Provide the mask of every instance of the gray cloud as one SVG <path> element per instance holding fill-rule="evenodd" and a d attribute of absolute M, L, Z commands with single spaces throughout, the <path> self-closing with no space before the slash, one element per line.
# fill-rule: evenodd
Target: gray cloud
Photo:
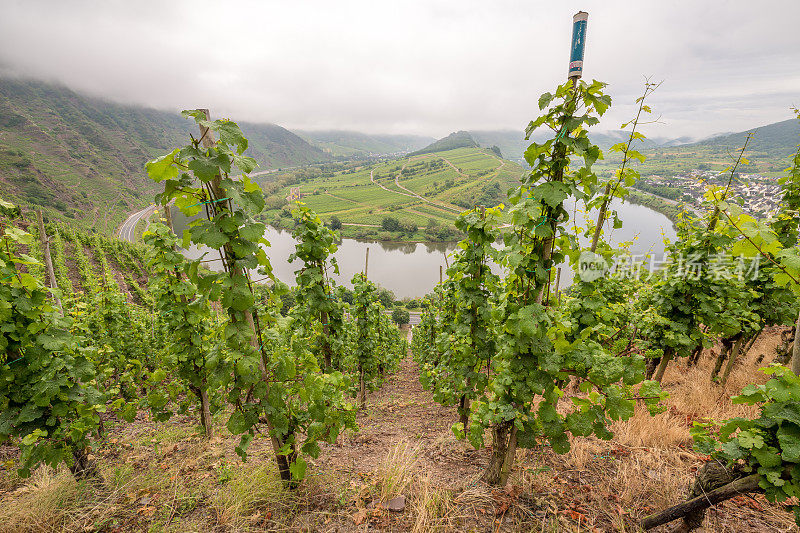
<path fill-rule="evenodd" d="M 0 19 L 0 65 L 17 73 L 58 81 L 75 89 L 115 100 L 168 109 L 207 106 L 217 115 L 242 120 L 274 122 L 292 128 L 315 129 L 339 128 L 373 132 L 418 133 L 440 136 L 457 129 L 521 128 L 535 115 L 537 96 L 565 78 L 572 14 L 579 9 L 590 11 L 585 76 L 608 81 L 616 104 L 601 126 L 612 130 L 630 117 L 645 74 L 664 82 L 650 103 L 666 124 L 650 127 L 647 133 L 660 136 L 701 135 L 746 128 L 788 118 L 790 105 L 800 105 L 800 40 L 796 28 L 800 7 L 796 0 L 766 2 L 624 1 L 543 2 L 503 0 L 493 2 L 408 0 L 379 2 L 360 0 L 275 2 L 137 1 L 74 2 L 2 0 L 4 18 Z"/>

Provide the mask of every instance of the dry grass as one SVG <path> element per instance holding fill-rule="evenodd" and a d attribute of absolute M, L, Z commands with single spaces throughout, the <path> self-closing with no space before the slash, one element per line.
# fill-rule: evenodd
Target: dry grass
<path fill-rule="evenodd" d="M 222 527 L 235 529 L 242 528 L 245 523 L 255 521 L 274 512 L 276 508 L 287 505 L 285 491 L 274 467 L 270 464 L 236 466 L 230 473 L 229 476 L 213 494 L 211 498 L 210 507 L 215 515 L 217 523 Z"/>
<path fill-rule="evenodd" d="M 414 477 L 413 471 L 419 460 L 419 446 L 412 445 L 409 441 L 404 439 L 395 445 L 377 466 L 373 474 L 379 493 L 379 500 L 384 502 L 393 497 L 407 494 L 407 490 L 412 484 Z"/>
<path fill-rule="evenodd" d="M 708 381 L 713 359 L 706 353 L 696 368 L 688 369 L 683 361 L 669 366 L 663 386 L 670 394 L 666 411 L 652 418 L 641 405 L 629 421 L 613 423 L 614 439 L 573 438 L 571 452 L 559 456 L 546 447 L 518 451 L 518 462 L 507 489 L 493 489 L 477 482 L 489 451 L 476 451 L 453 436 L 448 427 L 456 419 L 455 411 L 427 407 L 431 399 L 410 388 L 417 375 L 410 371 L 383 397 L 384 415 L 362 420 L 364 438 L 342 438 L 309 467 L 309 476 L 298 491 L 284 490 L 277 475 L 268 441 L 257 439 L 251 444 L 249 461 L 243 464 L 232 451 L 238 440 L 223 431 L 211 442 L 198 438 L 193 417 L 163 426 L 140 422 L 120 429 L 99 455 L 106 483 L 100 488 L 74 480 L 67 471 L 39 468 L 30 480 L 18 480 L 4 462 L 0 474 L 0 533 L 75 531 L 326 531 L 356 532 L 369 530 L 427 532 L 462 531 L 549 532 L 572 531 L 636 531 L 639 518 L 683 500 L 694 474 L 705 458 L 693 452 L 689 430 L 694 420 L 755 415 L 756 408 L 732 404 L 728 398 L 748 383 L 767 381 L 755 362 L 758 348 L 735 367 L 726 390 Z M 724 532 L 797 531 L 789 514 L 759 497 L 720 505 L 707 516 L 705 531 Z M 379 505 L 397 495 L 405 495 L 408 508 L 402 513 L 390 513 Z M 393 423 L 411 426 L 406 433 L 390 432 Z M 324 458 L 339 453 L 340 462 L 324 462 Z M 430 424 L 434 415 L 439 417 L 437 426 Z M 372 462 L 365 461 L 365 453 L 372 453 Z M 404 405 L 401 417 L 394 407 Z"/>
<path fill-rule="evenodd" d="M 767 380 L 756 362 L 757 350 L 753 350 L 748 357 L 737 363 L 725 389 L 709 380 L 714 361 L 707 351 L 696 367 L 688 369 L 684 360 L 670 365 L 662 386 L 670 395 L 666 402 L 667 410 L 653 417 L 640 405 L 631 419 L 613 423 L 614 438 L 606 442 L 595 438 L 572 438 L 570 452 L 561 457 L 546 450 L 532 450 L 519 454 L 519 470 L 512 482 L 523 486 L 523 493 L 542 495 L 554 506 L 539 510 L 541 524 L 536 530 L 566 530 L 580 522 L 591 530 L 636 531 L 636 521 L 649 513 L 671 506 L 685 498 L 696 469 L 702 465 L 704 458 L 693 451 L 690 432 L 693 422 L 710 418 L 718 420 L 739 416 L 750 417 L 757 416 L 758 408 L 734 404 L 729 400 L 748 383 L 763 383 Z M 746 526 L 727 515 L 709 514 L 706 531 L 764 531 L 779 525 L 787 531 L 796 530 L 790 517 L 777 506 L 769 506 L 760 495 L 752 506 L 763 510 L 763 522 L 757 520 L 753 526 Z M 729 504 L 732 511 L 739 512 L 740 505 Z M 571 526 L 567 526 L 561 513 L 569 517 Z"/>
<path fill-rule="evenodd" d="M 446 531 L 450 529 L 450 524 L 448 516 L 452 506 L 451 501 L 452 496 L 448 491 L 435 487 L 431 478 L 431 474 L 427 472 L 424 476 L 420 476 L 415 480 L 412 503 L 412 510 L 415 515 L 413 525 L 411 529 L 412 533 L 420 533 Z"/>
<path fill-rule="evenodd" d="M 547 527 L 549 517 L 559 523 L 566 517 L 602 531 L 612 530 L 623 531 L 632 527 L 633 516 L 645 509 L 656 509 L 674 504 L 682 498 L 691 475 L 690 464 L 697 458 L 686 452 L 667 448 L 623 447 L 614 441 L 608 442 L 595 439 L 577 438 L 572 440 L 572 450 L 567 454 L 559 456 L 543 450 L 531 451 L 521 458 L 521 465 L 526 466 L 513 481 L 522 487 L 522 494 L 535 494 L 538 498 L 539 521 Z"/>
<path fill-rule="evenodd" d="M 9 493 L 0 502 L 0 532 L 40 532 L 57 530 L 61 524 L 74 522 L 84 504 L 84 490 L 68 471 L 55 471 L 49 468 L 41 468 L 36 470 L 26 484 Z"/>
<path fill-rule="evenodd" d="M 766 383 L 767 377 L 758 370 L 759 366 L 755 361 L 755 353 L 737 363 L 725 388 L 709 380 L 714 361 L 707 349 L 697 366 L 688 368 L 685 361 L 673 362 L 668 368 L 662 386 L 670 395 L 666 403 L 668 411 L 651 417 L 643 407 L 638 407 L 634 417 L 627 421 L 614 424 L 615 441 L 630 446 L 641 446 L 651 448 L 666 448 L 680 446 L 690 446 L 692 442 L 689 430 L 694 422 L 708 419 L 721 420 L 734 417 L 758 417 L 758 407 L 731 403 L 730 397 L 736 395 L 748 383 Z"/>
<path fill-rule="evenodd" d="M 614 434 L 614 441 L 620 444 L 631 447 L 642 447 L 659 449 L 690 445 L 692 441 L 688 424 L 685 423 L 685 418 L 668 411 L 651 416 L 645 407 L 638 406 L 633 417 L 626 421 L 614 422 L 611 428 Z"/>
<path fill-rule="evenodd" d="M 210 442 L 191 439 L 179 445 L 163 446 L 187 428 L 166 428 L 166 431 L 151 432 L 148 436 L 110 451 L 109 459 L 123 454 L 123 460 L 100 460 L 104 483 L 99 484 L 88 481 L 76 482 L 67 469 L 56 471 L 46 467 L 38 468 L 31 478 L 14 490 L 0 495 L 0 532 L 111 531 L 206 531 L 210 529 L 241 531 L 275 522 L 269 519 L 292 512 L 291 498 L 287 498 L 272 463 L 257 464 L 225 461 L 226 447 L 232 444 L 220 439 Z"/>

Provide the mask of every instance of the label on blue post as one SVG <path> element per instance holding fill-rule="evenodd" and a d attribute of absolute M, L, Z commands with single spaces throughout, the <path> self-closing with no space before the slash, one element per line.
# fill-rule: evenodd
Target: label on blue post
<path fill-rule="evenodd" d="M 570 55 L 569 72 L 567 77 L 574 77 L 579 78 L 582 76 L 583 64 L 585 45 L 586 31 L 588 19 L 588 13 L 581 11 L 574 15 L 573 20 L 573 30 Z"/>

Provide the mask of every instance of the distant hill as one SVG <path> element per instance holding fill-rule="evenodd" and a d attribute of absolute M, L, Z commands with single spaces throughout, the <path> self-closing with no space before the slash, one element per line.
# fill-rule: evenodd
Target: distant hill
<path fill-rule="evenodd" d="M 478 130 L 479 131 L 472 130 L 468 132 L 476 142 L 482 147 L 488 147 L 497 146 L 500 150 L 503 157 L 516 162 L 524 162 L 523 154 L 530 144 L 532 142 L 524 139 L 524 131 L 508 130 L 498 130 L 494 131 Z"/>
<path fill-rule="evenodd" d="M 548 138 L 548 133 L 544 129 L 533 133 L 531 140 L 524 140 L 524 130 L 471 131 L 470 134 L 478 143 L 482 147 L 498 146 L 505 158 L 519 162 L 524 162 L 524 153 L 533 141 L 542 142 Z M 606 150 L 616 143 L 628 141 L 629 133 L 623 130 L 612 130 L 605 132 L 590 132 L 589 136 L 592 142 L 598 145 L 601 149 Z M 647 139 L 644 143 L 644 148 L 663 146 L 672 146 L 687 143 L 693 139 L 686 137 L 676 138 L 658 137 Z"/>
<path fill-rule="evenodd" d="M 745 141 L 747 134 L 751 131 L 756 132 L 748 145 L 745 156 L 751 163 L 740 168 L 742 173 L 758 173 L 775 176 L 780 175 L 789 165 L 790 157 L 795 153 L 800 142 L 800 122 L 795 118 L 736 133 L 713 137 L 696 142 L 674 146 L 663 146 L 647 148 L 644 152 L 648 159 L 639 170 L 644 174 L 676 175 L 693 170 L 721 170 L 731 165 Z"/>
<path fill-rule="evenodd" d="M 683 146 L 682 148 L 689 149 L 696 147 L 708 147 L 716 150 L 735 151 L 742 147 L 749 132 L 755 133 L 748 145 L 748 153 L 757 153 L 774 154 L 780 157 L 788 157 L 795 152 L 800 141 L 800 120 L 794 119 L 787 120 L 758 127 L 749 130 L 714 137 Z"/>
<path fill-rule="evenodd" d="M 749 131 L 756 132 L 748 147 L 746 156 L 752 164 L 742 168 L 743 173 L 780 173 L 787 167 L 790 156 L 795 153 L 800 142 L 800 121 L 791 119 L 741 132 L 723 134 L 696 141 L 689 137 L 649 137 L 636 148 L 649 158 L 644 164 L 638 166 L 643 174 L 650 173 L 672 175 L 697 169 L 720 170 L 731 164 L 729 155 L 740 150 Z M 549 135 L 543 130 L 534 133 L 531 140 L 524 140 L 524 131 L 498 130 L 459 132 L 467 135 L 482 147 L 498 146 L 502 152 L 503 157 L 516 162 L 524 162 L 523 154 L 532 141 L 543 142 Z M 616 143 L 628 141 L 629 132 L 624 130 L 612 130 L 604 132 L 589 132 L 589 138 L 605 152 L 606 160 L 598 162 L 598 170 L 615 168 L 619 161 L 619 154 L 609 154 L 608 149 Z M 442 141 L 452 138 L 454 134 Z"/>
<path fill-rule="evenodd" d="M 341 130 L 309 131 L 305 130 L 297 130 L 297 134 L 308 142 L 335 157 L 359 157 L 363 156 L 396 154 L 407 153 L 422 148 L 435 140 L 431 137 L 412 135 L 368 134 L 357 132 Z"/>
<path fill-rule="evenodd" d="M 421 149 L 414 152 L 409 155 L 417 155 L 445 151 L 460 148 L 470 148 L 479 147 L 478 143 L 468 131 L 458 131 L 452 133 L 446 137 L 438 140 Z"/>
<path fill-rule="evenodd" d="M 603 150 L 607 150 L 615 144 L 622 142 L 627 142 L 630 137 L 630 130 L 611 130 L 604 132 L 589 132 L 589 139 Z M 643 141 L 637 143 L 637 150 L 658 147 L 668 147 L 680 145 L 688 143 L 694 140 L 690 137 L 684 136 L 679 138 L 659 137 L 648 137 Z"/>
<path fill-rule="evenodd" d="M 189 132 L 195 132 L 192 123 L 176 114 L 138 107 L 121 105 L 81 95 L 61 86 L 30 80 L 0 78 L 0 185 L 2 196 L 28 206 L 43 208 L 51 218 L 76 221 L 81 225 L 111 233 L 131 209 L 151 200 L 156 188 L 147 178 L 143 168 L 146 161 L 172 147 L 185 143 Z M 276 125 L 241 123 L 242 129 L 251 142 L 248 152 L 264 168 L 291 166 L 330 159 L 328 155 L 287 130 Z"/>

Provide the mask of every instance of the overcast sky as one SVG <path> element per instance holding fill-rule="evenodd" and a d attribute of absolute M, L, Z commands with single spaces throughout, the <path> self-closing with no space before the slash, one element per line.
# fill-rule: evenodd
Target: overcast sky
<path fill-rule="evenodd" d="M 608 82 L 615 104 L 600 129 L 615 129 L 630 116 L 645 75 L 664 82 L 650 102 L 665 123 L 646 129 L 648 136 L 703 136 L 722 131 L 738 131 L 792 117 L 789 106 L 800 106 L 800 1 L 739 1 L 487 0 L 479 1 L 355 0 L 230 2 L 125 0 L 81 1 L 0 0 L 0 70 L 62 82 L 73 89 L 119 101 L 172 110 L 209 106 L 213 115 L 258 122 L 273 122 L 292 129 L 347 129 L 375 133 L 415 133 L 439 137 L 458 129 L 522 129 L 536 113 L 538 96 L 566 78 L 572 15 L 581 8 L 589 12 L 584 76 Z"/>

